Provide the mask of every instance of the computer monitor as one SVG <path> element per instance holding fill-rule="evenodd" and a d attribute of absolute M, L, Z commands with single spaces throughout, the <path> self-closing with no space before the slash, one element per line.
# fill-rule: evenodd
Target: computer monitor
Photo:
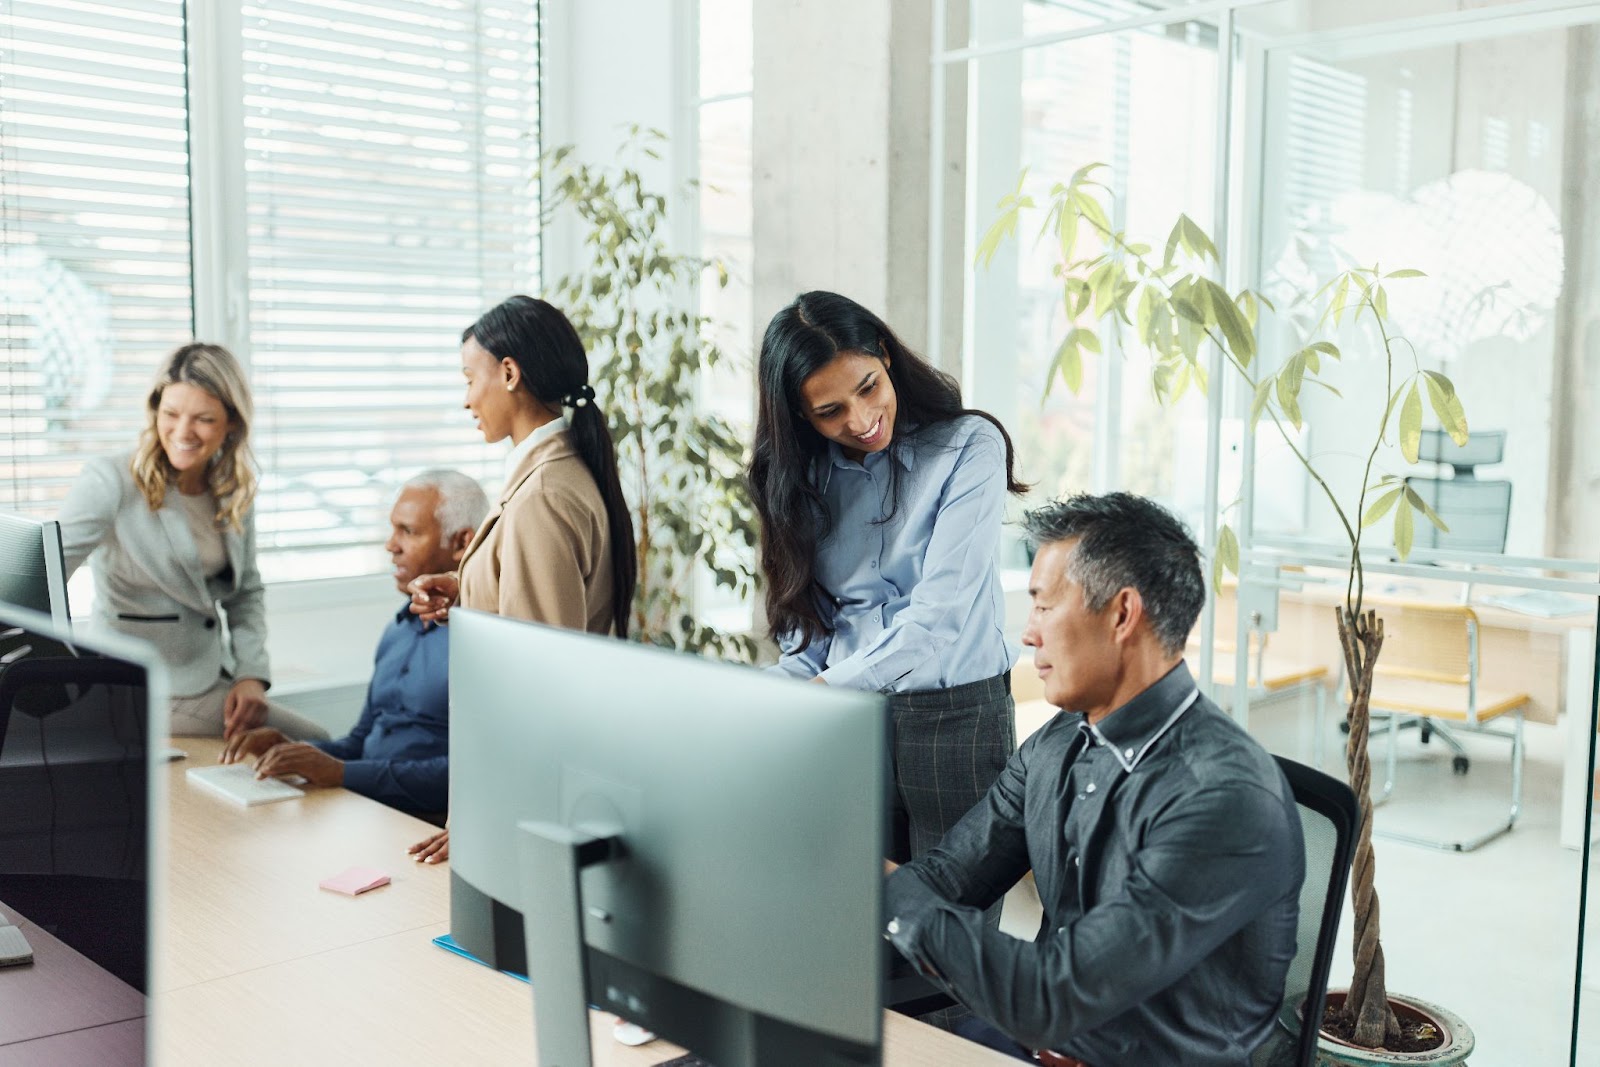
<path fill-rule="evenodd" d="M 47 615 L 59 626 L 66 627 L 70 624 L 67 597 L 67 587 L 60 524 L 54 521 L 39 521 L 0 511 L 0 601 Z"/>
<path fill-rule="evenodd" d="M 80 641 L 42 615 L 0 604 L 0 914 L 22 931 L 34 954 L 33 964 L 0 968 L 0 1063 L 26 1050 L 50 1059 L 51 1042 L 92 1026 L 102 1028 L 97 1062 L 153 1062 L 146 1006 L 151 985 L 153 886 L 164 777 L 155 773 L 153 761 L 167 730 L 166 675 L 156 651 L 143 643 L 115 635 Z M 62 1063 L 74 1058 L 65 1048 L 55 1049 Z"/>
<path fill-rule="evenodd" d="M 587 1003 L 617 1013 L 723 1067 L 880 1063 L 884 953 L 880 899 L 887 824 L 887 714 L 880 696 L 797 682 L 684 654 L 457 609 L 450 619 L 452 935 L 464 948 L 495 966 L 529 973 L 533 986 L 540 1065 L 589 1064 Z"/>

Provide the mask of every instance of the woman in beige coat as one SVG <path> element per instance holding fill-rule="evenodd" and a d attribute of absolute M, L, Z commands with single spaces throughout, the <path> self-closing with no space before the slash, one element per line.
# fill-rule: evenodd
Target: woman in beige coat
<path fill-rule="evenodd" d="M 516 295 L 486 313 L 462 334 L 461 361 L 468 388 L 464 403 L 488 443 L 512 439 L 505 488 L 467 548 L 457 573 L 419 577 L 411 583 L 412 610 L 426 620 L 445 622 L 453 605 L 599 634 L 626 636 L 636 578 L 635 546 L 631 514 L 622 493 L 612 442 L 588 381 L 588 360 L 576 331 L 561 311 L 543 300 Z M 448 858 L 447 830 L 411 847 L 417 860 L 433 863 Z"/>

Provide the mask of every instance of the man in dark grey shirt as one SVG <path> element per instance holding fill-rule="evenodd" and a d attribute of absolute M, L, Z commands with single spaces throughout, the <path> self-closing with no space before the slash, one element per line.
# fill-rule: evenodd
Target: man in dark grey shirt
<path fill-rule="evenodd" d="M 886 886 L 889 938 L 899 951 L 974 1012 L 962 1032 L 1026 1059 L 1025 1050 L 1045 1050 L 1044 1063 L 1103 1067 L 1242 1067 L 1270 1032 L 1293 954 L 1305 852 L 1291 789 L 1268 753 L 1199 691 L 1181 656 L 1205 596 L 1198 549 L 1176 518 L 1143 497 L 1078 495 L 1028 513 L 1027 528 L 1038 549 L 1029 582 L 1033 606 L 1022 642 L 1032 647 L 1048 701 L 1064 710 L 1022 745 L 985 798 L 948 832 L 935 851 L 894 871 Z M 1032 944 L 984 926 L 982 912 L 1032 869 L 1045 915 Z"/>

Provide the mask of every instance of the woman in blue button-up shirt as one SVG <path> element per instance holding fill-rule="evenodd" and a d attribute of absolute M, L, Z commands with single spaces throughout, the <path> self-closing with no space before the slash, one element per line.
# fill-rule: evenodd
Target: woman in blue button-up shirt
<path fill-rule="evenodd" d="M 909 351 L 877 316 L 843 295 L 811 291 L 778 313 L 766 330 L 759 361 L 759 405 L 750 480 L 763 525 L 761 556 L 768 620 L 782 653 L 775 670 L 816 682 L 886 693 L 893 718 L 897 833 L 892 859 L 923 855 L 987 791 L 1015 747 L 1009 674 L 1014 652 L 1003 635 L 1003 601 L 996 558 L 1006 495 L 1027 490 L 1015 477 L 1011 441 L 994 417 L 962 407 L 958 383 Z"/>

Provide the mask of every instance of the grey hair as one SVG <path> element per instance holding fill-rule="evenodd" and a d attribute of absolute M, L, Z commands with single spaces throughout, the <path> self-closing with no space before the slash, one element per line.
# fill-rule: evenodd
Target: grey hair
<path fill-rule="evenodd" d="M 1102 611 L 1119 590 L 1130 587 L 1139 591 L 1152 631 L 1167 654 L 1181 653 L 1206 598 L 1199 549 L 1183 523 L 1167 510 L 1149 499 L 1120 491 L 1103 495 L 1077 494 L 1028 511 L 1022 520 L 1031 543 L 1043 545 L 1078 539 L 1066 563 L 1067 575 L 1081 586 L 1086 606 L 1093 612 Z"/>
<path fill-rule="evenodd" d="M 402 492 L 411 489 L 432 489 L 438 493 L 435 515 L 440 527 L 440 544 L 447 544 L 451 537 L 462 530 L 475 531 L 488 513 L 490 506 L 487 496 L 478 482 L 466 474 L 452 469 L 432 468 L 421 472 L 408 480 L 402 487 Z"/>

